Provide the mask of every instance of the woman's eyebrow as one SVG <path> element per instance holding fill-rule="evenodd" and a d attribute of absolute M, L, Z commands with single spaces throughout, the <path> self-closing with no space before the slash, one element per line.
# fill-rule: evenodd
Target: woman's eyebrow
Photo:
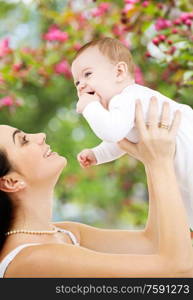
<path fill-rule="evenodd" d="M 13 138 L 14 145 L 15 143 L 15 136 L 16 134 L 21 132 L 21 130 L 17 129 L 13 132 L 12 138 Z"/>
<path fill-rule="evenodd" d="M 91 69 L 91 67 L 87 67 L 83 69 L 82 72 L 83 74 L 87 69 Z"/>

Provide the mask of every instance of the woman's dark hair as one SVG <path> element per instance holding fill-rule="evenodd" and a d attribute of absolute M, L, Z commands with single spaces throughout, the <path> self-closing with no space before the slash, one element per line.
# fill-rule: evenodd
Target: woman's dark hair
<path fill-rule="evenodd" d="M 0 251 L 2 248 L 6 238 L 5 233 L 10 229 L 12 221 L 13 213 L 13 206 L 11 200 L 9 196 L 6 192 L 0 190 Z M 0 151 L 0 177 L 2 177 L 6 175 L 10 172 L 11 168 L 11 165 L 8 159 L 5 151 L 1 150 Z"/>

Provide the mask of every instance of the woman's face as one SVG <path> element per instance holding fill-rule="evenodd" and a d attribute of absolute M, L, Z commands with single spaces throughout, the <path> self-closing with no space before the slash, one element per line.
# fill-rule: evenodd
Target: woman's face
<path fill-rule="evenodd" d="M 63 157 L 59 155 L 55 152 L 51 152 L 50 146 L 46 144 L 46 136 L 44 133 L 30 134 L 25 133 L 15 128 L 5 125 L 0 125 L 0 148 L 5 150 L 7 154 L 9 160 L 15 171 L 20 173 L 23 177 L 26 183 L 30 184 L 39 183 L 47 180 L 56 178 L 61 173 L 62 169 L 66 166 L 67 160 Z"/>

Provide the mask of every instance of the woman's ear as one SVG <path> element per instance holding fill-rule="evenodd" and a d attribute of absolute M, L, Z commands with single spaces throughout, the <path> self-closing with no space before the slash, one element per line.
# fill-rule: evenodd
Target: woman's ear
<path fill-rule="evenodd" d="M 121 82 L 121 81 L 125 80 L 125 79 L 128 75 L 128 67 L 126 63 L 122 61 L 118 63 L 117 62 L 116 69 L 116 76 L 117 82 Z"/>
<path fill-rule="evenodd" d="M 26 183 L 21 179 L 17 178 L 14 179 L 14 177 L 9 176 L 5 176 L 0 178 L 0 190 L 1 190 L 8 193 L 15 192 L 17 192 L 25 188 L 26 187 Z"/>

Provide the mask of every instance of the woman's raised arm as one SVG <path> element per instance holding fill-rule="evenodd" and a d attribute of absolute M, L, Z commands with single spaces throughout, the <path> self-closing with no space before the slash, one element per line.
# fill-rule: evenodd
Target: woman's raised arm
<path fill-rule="evenodd" d="M 175 173 L 173 159 L 175 151 L 175 139 L 180 121 L 180 112 L 177 111 L 170 129 L 167 125 L 169 122 L 169 104 L 165 102 L 160 123 L 158 119 L 158 111 L 157 102 L 154 97 L 151 102 L 148 126 L 146 126 L 143 120 L 142 108 L 139 102 L 137 105 L 136 114 L 136 122 L 139 130 L 140 142 L 137 144 L 133 144 L 125 140 L 120 143 L 123 149 L 139 159 L 145 164 L 148 181 L 152 199 L 155 203 L 157 214 L 159 246 L 158 253 L 161 253 L 165 255 L 173 255 L 173 260 L 178 259 L 181 264 L 192 267 L 193 261 L 193 254 L 187 217 L 178 186 Z M 154 236 L 150 235 L 150 238 L 155 239 L 155 233 Z M 149 221 L 151 226 L 156 223 Z M 147 230 L 151 233 L 151 228 Z M 159 124 L 165 125 L 160 127 Z"/>
<path fill-rule="evenodd" d="M 175 150 L 175 138 L 180 119 L 177 112 L 170 130 L 158 127 L 157 108 L 156 100 L 154 99 L 151 104 L 154 115 L 149 121 L 149 125 L 147 129 L 142 116 L 142 109 L 139 102 L 136 107 L 136 122 L 139 133 L 139 143 L 135 145 L 125 140 L 120 143 L 124 150 L 125 150 L 142 160 L 148 171 L 147 175 L 152 183 L 153 194 L 157 203 L 158 219 L 158 246 L 157 251 L 153 254 L 111 254 L 98 252 L 82 247 L 65 244 L 45 244 L 22 250 L 23 254 L 19 264 L 19 253 L 17 267 L 14 273 L 14 262 L 8 270 L 12 271 L 12 278 L 15 274 L 20 277 L 193 277 L 193 255 L 186 215 L 177 183 L 173 163 L 173 158 Z"/>

